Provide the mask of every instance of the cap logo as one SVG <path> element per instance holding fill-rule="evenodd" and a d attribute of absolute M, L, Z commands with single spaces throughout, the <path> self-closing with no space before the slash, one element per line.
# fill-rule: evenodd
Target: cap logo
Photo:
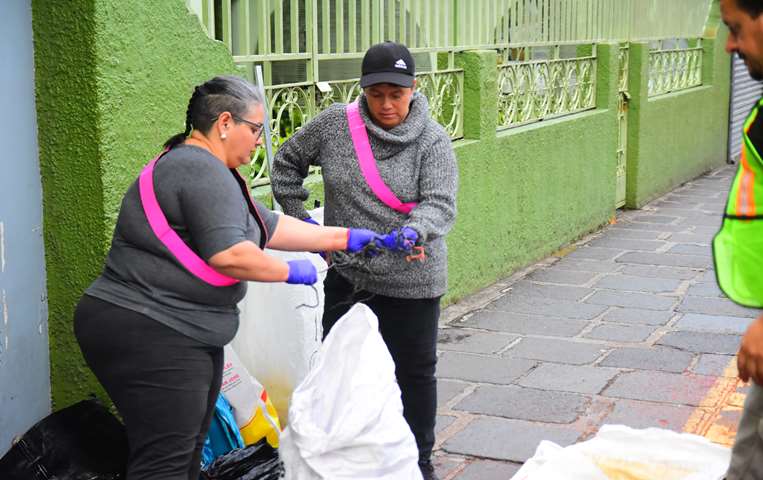
<path fill-rule="evenodd" d="M 395 64 L 395 68 L 407 70 L 407 65 L 404 61 L 403 59 L 398 59 Z"/>

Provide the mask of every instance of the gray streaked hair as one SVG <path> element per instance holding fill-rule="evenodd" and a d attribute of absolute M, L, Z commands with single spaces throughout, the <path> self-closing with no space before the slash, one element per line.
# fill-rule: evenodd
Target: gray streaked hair
<path fill-rule="evenodd" d="M 240 118 L 247 114 L 254 106 L 263 105 L 263 100 L 258 88 L 246 80 L 236 76 L 217 76 L 196 87 L 189 101 L 186 113 L 185 131 L 173 136 L 165 142 L 164 147 L 170 149 L 182 143 L 194 128 L 206 135 L 220 114 L 227 111 L 234 117 Z"/>

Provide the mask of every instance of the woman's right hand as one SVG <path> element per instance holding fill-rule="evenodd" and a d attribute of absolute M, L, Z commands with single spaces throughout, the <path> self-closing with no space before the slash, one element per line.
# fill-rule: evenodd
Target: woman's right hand
<path fill-rule="evenodd" d="M 352 253 L 356 253 L 364 249 L 368 244 L 378 240 L 381 241 L 383 237 L 375 232 L 367 229 L 351 228 L 347 230 L 347 244 L 346 251 Z"/>
<path fill-rule="evenodd" d="M 317 271 L 314 265 L 310 260 L 302 259 L 296 260 L 288 261 L 288 276 L 286 283 L 291 284 L 314 285 L 317 281 Z"/>

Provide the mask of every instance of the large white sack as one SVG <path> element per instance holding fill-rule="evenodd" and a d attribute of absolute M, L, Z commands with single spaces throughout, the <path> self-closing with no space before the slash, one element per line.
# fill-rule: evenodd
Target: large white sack
<path fill-rule="evenodd" d="M 656 428 L 638 430 L 621 425 L 604 425 L 595 437 L 587 441 L 563 448 L 549 441 L 542 441 L 534 454 L 514 476 L 512 480 L 718 480 L 723 478 L 730 461 L 730 449 L 713 443 L 703 437 Z"/>
<path fill-rule="evenodd" d="M 286 466 L 286 480 L 311 480 L 316 479 L 349 480 L 422 480 L 418 465 L 418 452 L 414 437 L 402 414 L 403 410 L 400 391 L 396 381 L 394 363 L 378 330 L 378 320 L 371 310 L 363 304 L 356 304 L 335 324 L 318 353 L 316 364 L 302 383 L 294 391 L 289 411 L 290 424 L 282 434 L 279 453 Z"/>
<path fill-rule="evenodd" d="M 238 306 L 240 310 L 240 327 L 231 344 L 245 367 L 265 387 L 282 423 L 288 421 L 287 415 L 289 399 L 293 390 L 306 376 L 321 343 L 322 331 L 321 319 L 324 305 L 323 282 L 327 265 L 319 255 L 306 252 L 285 252 L 266 249 L 267 254 L 283 260 L 310 259 L 321 273 L 315 286 L 318 294 L 309 286 L 280 283 L 249 282 L 247 294 Z M 322 210 L 310 212 L 318 221 L 322 221 Z M 318 304 L 315 308 L 297 307 L 304 304 L 312 306 Z"/>

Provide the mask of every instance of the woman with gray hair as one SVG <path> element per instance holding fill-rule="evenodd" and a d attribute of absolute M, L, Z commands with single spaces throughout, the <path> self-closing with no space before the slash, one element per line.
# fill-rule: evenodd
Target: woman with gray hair
<path fill-rule="evenodd" d="M 297 251 L 360 251 L 379 236 L 369 230 L 314 226 L 270 211 L 250 197 L 247 185 L 234 169 L 250 162 L 253 152 L 262 141 L 263 102 L 255 87 L 241 78 L 220 76 L 196 87 L 187 107 L 185 131 L 167 140 L 164 152 L 146 166 L 124 196 L 103 272 L 84 293 L 75 312 L 74 331 L 85 359 L 124 418 L 130 448 L 126 480 L 199 480 L 201 451 L 221 384 L 224 346 L 235 336 L 239 321 L 237 304 L 246 293 L 246 281 L 279 282 L 310 285 L 317 281 L 316 269 L 308 259 L 284 262 L 265 253 L 264 248 Z"/>

